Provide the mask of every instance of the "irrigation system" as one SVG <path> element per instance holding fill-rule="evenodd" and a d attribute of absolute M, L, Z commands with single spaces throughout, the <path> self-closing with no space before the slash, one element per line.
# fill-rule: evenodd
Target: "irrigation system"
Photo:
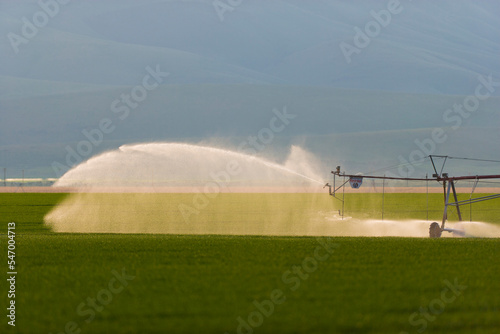
<path fill-rule="evenodd" d="M 455 207 L 459 221 L 463 221 L 460 207 L 464 205 L 469 205 L 480 202 L 500 198 L 500 194 L 493 194 L 472 198 L 477 186 L 481 180 L 496 179 L 500 179 L 500 174 L 485 175 L 451 176 L 443 172 L 445 165 L 448 160 L 455 159 L 500 163 L 500 161 L 496 160 L 462 158 L 439 155 L 429 155 L 433 170 L 432 178 L 419 178 L 387 176 L 376 176 L 355 174 L 347 174 L 341 171 L 341 167 L 337 166 L 335 171 L 332 171 L 333 177 L 333 186 L 328 183 L 323 187 L 328 187 L 330 195 L 342 203 L 342 207 L 339 211 L 341 217 L 344 218 L 345 187 L 348 182 L 353 189 L 359 189 L 364 179 L 379 179 L 384 180 L 383 187 L 385 189 L 385 180 L 414 181 L 434 181 L 439 183 L 443 186 L 444 202 L 444 206 L 441 224 L 437 222 L 432 222 L 429 229 L 429 235 L 432 239 L 441 237 L 443 231 L 463 236 L 465 231 L 448 228 L 445 225 L 448 218 L 448 211 L 450 207 Z M 468 180 L 473 182 L 469 199 L 463 200 L 458 200 L 457 192 L 455 186 L 457 181 Z M 437 164 L 437 159 L 442 159 L 442 164 L 439 168 Z M 337 186 L 337 180 L 339 180 L 341 185 Z"/>

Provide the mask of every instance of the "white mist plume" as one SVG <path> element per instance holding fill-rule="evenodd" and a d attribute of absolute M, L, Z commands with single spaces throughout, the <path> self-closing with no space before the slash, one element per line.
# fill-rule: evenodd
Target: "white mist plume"
<path fill-rule="evenodd" d="M 56 182 L 55 186 L 64 187 L 82 187 L 87 189 L 91 187 L 136 187 L 155 186 L 202 187 L 210 182 L 215 182 L 220 185 L 245 187 L 254 186 L 279 186 L 290 187 L 318 185 L 322 183 L 310 163 L 313 159 L 312 155 L 297 147 L 292 147 L 289 162 L 282 165 L 253 156 L 218 148 L 179 143 L 146 143 L 148 144 L 126 145 L 121 147 L 117 150 L 105 153 L 91 159 L 75 167 Z"/>
<path fill-rule="evenodd" d="M 77 193 L 71 194 L 45 217 L 45 223 L 58 232 L 119 233 L 251 234 L 287 234 L 298 235 L 307 233 L 307 224 L 312 213 L 310 209 L 318 200 L 326 202 L 327 208 L 332 203 L 322 189 L 323 182 L 316 179 L 315 168 L 310 165 L 314 158 L 296 146 L 291 149 L 290 157 L 285 164 L 279 164 L 257 157 L 213 147 L 174 143 L 152 143 L 123 146 L 118 150 L 105 153 L 79 165 L 63 176 L 54 186 L 77 188 Z M 299 161 L 307 156 L 309 161 Z M 321 192 L 311 194 L 311 189 Z M 308 192 L 305 197 L 300 194 Z"/>
<path fill-rule="evenodd" d="M 307 151 L 296 145 L 292 145 L 290 150 L 290 154 L 284 164 L 286 168 L 302 175 L 306 176 L 315 180 L 321 180 L 322 178 L 320 168 L 320 163 L 318 159 L 311 153 Z"/>
<path fill-rule="evenodd" d="M 72 169 L 57 182 L 56 186 L 81 187 L 80 192 L 71 194 L 45 217 L 45 223 L 58 232 L 95 233 L 142 233 L 264 235 L 365 236 L 427 237 L 430 222 L 413 220 L 403 221 L 388 221 L 339 218 L 334 202 L 321 188 L 320 165 L 315 156 L 297 146 L 292 146 L 288 157 L 282 165 L 248 155 L 222 149 L 188 144 L 160 143 L 121 146 L 119 150 L 102 154 Z M 463 222 L 459 224 L 448 223 L 447 227 L 465 230 L 466 236 L 489 237 L 500 237 L 500 226 L 476 222 Z M 132 193 L 122 193 L 108 194 L 118 187 L 122 191 L 124 187 L 130 187 Z M 320 193 L 306 192 L 309 188 L 318 188 Z M 454 236 L 443 232 L 443 237 Z"/>

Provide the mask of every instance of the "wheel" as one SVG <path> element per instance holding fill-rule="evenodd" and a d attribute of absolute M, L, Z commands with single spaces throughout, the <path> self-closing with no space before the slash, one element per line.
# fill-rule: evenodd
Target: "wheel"
<path fill-rule="evenodd" d="M 430 226 L 429 230 L 429 234 L 430 238 L 437 238 L 441 237 L 442 231 L 440 226 L 437 222 L 433 222 Z"/>

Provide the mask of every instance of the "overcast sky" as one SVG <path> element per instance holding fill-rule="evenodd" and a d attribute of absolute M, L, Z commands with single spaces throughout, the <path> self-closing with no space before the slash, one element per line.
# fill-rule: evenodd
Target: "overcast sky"
<path fill-rule="evenodd" d="M 42 1 L 0 1 L 0 52 L 0 164 L 15 172 L 24 169 L 34 176 L 55 176 L 54 163 L 67 166 L 126 143 L 159 141 L 218 142 L 236 149 L 241 142 L 267 128 L 278 110 L 290 118 L 283 131 L 274 131 L 273 138 L 260 153 L 273 152 L 297 143 L 328 161 L 338 159 L 351 163 L 369 164 L 374 156 L 383 156 L 383 164 L 411 158 L 412 151 L 466 155 L 477 154 L 485 158 L 499 158 L 500 3 L 495 1 L 260 1 L 256 0 L 176 1 L 67 1 L 46 0 Z"/>

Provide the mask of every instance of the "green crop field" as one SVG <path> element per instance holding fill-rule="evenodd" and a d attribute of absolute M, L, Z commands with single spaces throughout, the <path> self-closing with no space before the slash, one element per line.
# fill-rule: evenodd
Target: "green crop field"
<path fill-rule="evenodd" d="M 345 195 L 345 209 L 346 213 L 355 217 L 381 219 L 383 210 L 385 219 L 416 219 L 440 221 L 443 215 L 444 199 L 442 193 L 432 193 L 428 194 L 422 193 L 389 193 L 384 195 L 380 194 L 366 193 L 350 193 Z M 460 207 L 463 220 L 467 221 L 469 220 L 493 223 L 500 223 L 500 199 L 486 201 L 475 203 L 471 205 L 464 205 Z M 458 221 L 458 216 L 455 207 L 450 207 L 448 213 L 448 219 L 451 221 Z M 469 200 L 470 194 L 458 194 L 458 201 Z M 471 198 L 477 198 L 488 194 L 477 193 Z"/>
<path fill-rule="evenodd" d="M 0 282 L 2 316 L 1 333 L 306 333 L 498 333 L 500 329 L 500 239 L 453 238 L 439 239 L 409 238 L 241 236 L 201 235 L 55 233 L 43 225 L 43 217 L 67 196 L 63 194 L 0 194 L 1 240 L 1 261 L 4 278 Z M 387 194 L 383 204 L 387 217 L 424 219 L 429 214 L 439 220 L 441 205 L 432 199 L 427 211 L 425 195 Z M 8 222 L 15 222 L 16 240 L 15 328 L 8 325 L 9 285 L 7 281 Z M 349 194 L 346 203 L 346 214 L 365 216 L 379 215 L 381 202 L 378 194 Z M 498 222 L 498 202 L 492 201 L 473 207 L 473 219 Z M 317 208 L 335 211 L 339 206 L 329 201 L 313 201 Z M 292 200 L 302 204 L 307 195 L 280 196 L 278 202 Z M 240 199 L 247 201 L 258 195 L 245 195 Z"/>

